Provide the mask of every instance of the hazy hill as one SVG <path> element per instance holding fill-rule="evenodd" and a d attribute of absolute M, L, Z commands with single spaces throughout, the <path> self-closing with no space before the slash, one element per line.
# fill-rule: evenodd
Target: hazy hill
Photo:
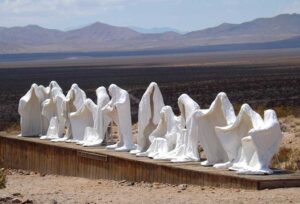
<path fill-rule="evenodd" d="M 184 48 L 194 46 L 200 46 L 249 43 L 263 43 L 275 41 L 280 41 L 277 43 L 287 43 L 287 38 L 290 46 L 294 38 L 300 36 L 300 14 L 283 14 L 272 18 L 260 18 L 252 21 L 239 24 L 234 24 L 224 23 L 216 27 L 190 32 L 186 34 L 181 34 L 172 31 L 155 33 L 142 33 L 126 27 L 114 26 L 98 22 L 79 29 L 64 31 L 43 28 L 39 26 L 33 25 L 22 27 L 14 27 L 10 28 L 0 27 L 0 53 L 21 53 L 44 52 L 59 52 L 82 51 L 119 51 L 130 50 L 153 49 L 173 49 Z"/>

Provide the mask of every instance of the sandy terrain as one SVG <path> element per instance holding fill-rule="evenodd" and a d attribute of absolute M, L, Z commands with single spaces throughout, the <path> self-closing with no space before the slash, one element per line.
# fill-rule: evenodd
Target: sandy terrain
<path fill-rule="evenodd" d="M 17 171 L 9 171 L 7 188 L 0 190 L 0 203 L 8 203 L 14 201 L 15 203 L 24 201 L 36 203 L 157 203 L 161 204 L 166 203 L 255 203 L 299 203 L 300 199 L 299 188 L 280 189 L 257 191 L 251 190 L 227 189 L 180 185 L 178 186 L 166 185 L 155 183 L 151 184 L 147 183 L 134 183 L 125 181 L 121 182 L 102 180 L 91 180 L 82 178 L 66 177 L 50 175 L 40 175 L 33 172 Z"/>

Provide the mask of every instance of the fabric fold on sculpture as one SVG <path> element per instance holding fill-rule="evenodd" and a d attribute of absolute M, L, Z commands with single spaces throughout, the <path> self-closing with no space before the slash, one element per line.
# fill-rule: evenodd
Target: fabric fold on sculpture
<path fill-rule="evenodd" d="M 235 170 L 241 174 L 271 174 L 274 172 L 269 168 L 269 164 L 273 156 L 278 150 L 283 137 L 278 120 L 276 114 L 274 110 L 266 110 L 264 113 L 264 120 L 262 124 L 257 127 L 251 129 L 248 134 L 249 136 L 244 137 L 241 141 L 241 146 L 240 157 L 237 162 L 233 163 L 232 167 L 230 167 L 231 170 Z"/>
<path fill-rule="evenodd" d="M 171 107 L 169 106 L 164 106 L 161 111 L 160 114 L 160 120 L 158 125 L 156 129 L 150 134 L 149 139 L 151 143 L 149 147 L 146 152 L 144 152 L 136 154 L 138 156 L 147 156 L 153 158 L 159 155 L 160 154 L 164 154 L 174 149 L 175 147 L 177 138 L 179 138 L 181 133 L 180 130 L 180 117 L 176 117 Z"/>
<path fill-rule="evenodd" d="M 42 108 L 41 105 L 44 99 L 44 96 L 40 88 L 37 84 L 32 84 L 32 85 L 29 91 L 19 100 L 18 113 L 19 113 L 21 117 L 20 121 L 21 129 L 21 136 L 39 136 L 42 132 L 42 117 L 41 112 Z"/>
<path fill-rule="evenodd" d="M 120 141 L 113 145 L 110 145 L 105 148 L 110 149 L 114 149 L 117 151 L 129 151 L 135 149 L 136 147 L 132 142 L 132 129 L 131 131 L 132 124 L 131 119 L 130 100 L 128 92 L 114 84 L 109 85 L 109 93 L 111 97 L 111 99 L 108 104 L 103 107 L 102 109 L 103 113 L 110 117 L 112 121 L 116 124 L 117 124 L 119 131 L 119 137 Z"/>
<path fill-rule="evenodd" d="M 138 117 L 138 127 L 137 144 L 137 148 L 136 150 L 132 150 L 130 153 L 134 154 L 142 152 L 144 152 L 148 149 L 150 145 L 149 136 L 151 133 L 157 126 L 159 122 L 160 116 L 160 112 L 163 106 L 164 106 L 164 102 L 163 97 L 157 83 L 153 82 L 150 83 L 150 84 L 143 95 L 139 104 Z"/>
<path fill-rule="evenodd" d="M 180 111 L 180 115 L 178 118 L 180 121 L 179 128 L 178 126 L 179 132 L 178 136 L 176 140 L 176 145 L 174 149 L 168 152 L 164 153 L 160 153 L 154 157 L 154 159 L 158 159 L 171 160 L 174 162 L 180 162 L 184 161 L 185 156 L 185 152 L 184 151 L 186 148 L 187 143 L 188 139 L 187 130 L 190 129 L 191 123 L 191 117 L 194 112 L 199 109 L 200 109 L 199 105 L 190 97 L 186 94 L 182 94 L 178 99 L 178 106 Z"/>
<path fill-rule="evenodd" d="M 217 96 L 216 98 L 208 109 L 204 109 L 196 110 L 192 116 L 191 123 L 191 127 L 189 131 L 190 136 L 188 136 L 190 140 L 188 144 L 188 148 L 190 148 L 188 157 L 190 157 L 185 160 L 192 160 L 196 161 L 200 160 L 198 149 L 198 145 L 200 141 L 200 143 L 204 150 L 205 155 L 208 160 L 201 162 L 201 165 L 208 166 L 213 165 L 217 163 L 223 163 L 228 161 L 228 157 L 218 137 L 215 132 L 215 126 L 226 126 L 232 124 L 236 119 L 233 107 L 225 93 L 221 92 Z"/>
<path fill-rule="evenodd" d="M 224 163 L 215 164 L 214 167 L 219 168 L 227 168 L 231 167 L 234 162 L 237 162 L 238 157 L 241 150 L 241 139 L 249 135 L 249 132 L 252 128 L 257 129 L 263 124 L 263 120 L 259 114 L 252 110 L 248 104 L 244 104 L 241 108 L 239 113 L 234 123 L 230 125 L 223 127 L 215 127 L 216 133 L 228 157 L 228 162 Z"/>
<path fill-rule="evenodd" d="M 96 107 L 93 108 L 94 112 L 94 123 L 92 127 L 87 127 L 85 128 L 84 137 L 83 141 L 80 144 L 84 146 L 96 146 L 101 145 L 104 140 L 106 136 L 108 127 L 111 121 L 109 117 L 103 113 L 102 109 L 109 101 L 109 97 L 106 91 L 105 87 L 101 86 L 103 87 L 99 87 L 96 91 L 97 99 L 97 103 Z"/>

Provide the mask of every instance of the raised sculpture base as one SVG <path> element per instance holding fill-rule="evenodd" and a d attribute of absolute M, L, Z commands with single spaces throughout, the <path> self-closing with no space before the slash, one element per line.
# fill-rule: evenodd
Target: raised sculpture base
<path fill-rule="evenodd" d="M 52 174 L 68 176 L 75 176 L 96 179 L 100 179 L 125 180 L 138 182 L 142 181 L 147 182 L 157 182 L 173 184 L 189 184 L 205 186 L 232 188 L 259 189 L 289 187 L 300 187 L 300 173 L 292 173 L 279 171 L 273 175 L 261 176 L 238 175 L 234 172 L 226 170 L 222 170 L 211 167 L 206 167 L 200 166 L 199 162 L 177 163 L 172 163 L 168 161 L 158 161 L 143 157 L 137 157 L 128 153 L 122 152 L 117 152 L 105 149 L 105 147 L 84 147 L 70 143 L 55 143 L 37 138 L 29 137 L 20 137 L 13 135 L 8 135 L 0 131 L 0 158 L 1 166 L 8 168 L 14 168 L 35 171 L 47 174 Z"/>

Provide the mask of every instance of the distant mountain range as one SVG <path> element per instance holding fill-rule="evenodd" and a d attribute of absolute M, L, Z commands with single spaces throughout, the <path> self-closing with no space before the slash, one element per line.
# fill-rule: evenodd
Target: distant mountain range
<path fill-rule="evenodd" d="M 34 53 L 57 52 L 80 52 L 103 51 L 116 51 L 157 50 L 188 49 L 192 47 L 211 47 L 234 45 L 233 47 L 239 47 L 251 44 L 259 45 L 263 44 L 273 48 L 292 47 L 298 46 L 300 37 L 300 14 L 283 14 L 272 18 L 260 18 L 252 21 L 239 24 L 231 24 L 225 23 L 215 27 L 183 34 L 165 28 L 166 32 L 160 30 L 154 31 L 143 31 L 137 32 L 138 28 L 119 27 L 97 22 L 82 28 L 68 31 L 62 31 L 54 29 L 48 29 L 35 25 L 30 25 L 23 27 L 12 27 L 10 28 L 0 27 L 0 54 L 19 53 Z"/>

